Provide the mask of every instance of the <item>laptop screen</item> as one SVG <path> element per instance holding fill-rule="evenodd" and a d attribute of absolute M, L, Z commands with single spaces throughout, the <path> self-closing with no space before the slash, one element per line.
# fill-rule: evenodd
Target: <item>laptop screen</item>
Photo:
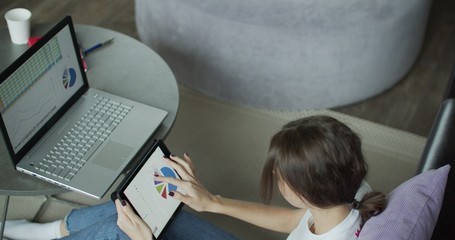
<path fill-rule="evenodd" d="M 79 64 L 78 56 L 79 52 L 75 48 L 72 31 L 66 18 L 66 25 L 61 23 L 59 28 L 55 27 L 35 45 L 27 51 L 9 68 L 7 73 L 2 73 L 0 87 L 0 109 L 3 128 L 6 134 L 14 154 L 18 153 L 42 128 L 48 128 L 47 124 L 57 120 L 55 116 L 63 114 L 66 104 L 71 103 L 70 99 L 83 88 L 86 81 Z"/>

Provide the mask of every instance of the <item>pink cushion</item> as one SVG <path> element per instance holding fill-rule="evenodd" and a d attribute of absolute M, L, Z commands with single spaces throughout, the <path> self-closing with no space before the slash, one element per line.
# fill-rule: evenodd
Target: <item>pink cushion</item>
<path fill-rule="evenodd" d="M 427 240 L 431 238 L 441 207 L 444 195 L 445 187 L 450 169 L 450 165 L 446 165 L 436 170 L 429 170 L 414 177 L 403 183 L 391 192 L 388 197 L 388 204 L 384 212 L 366 222 L 360 234 L 359 239 L 364 240 L 390 239 L 423 240 Z"/>

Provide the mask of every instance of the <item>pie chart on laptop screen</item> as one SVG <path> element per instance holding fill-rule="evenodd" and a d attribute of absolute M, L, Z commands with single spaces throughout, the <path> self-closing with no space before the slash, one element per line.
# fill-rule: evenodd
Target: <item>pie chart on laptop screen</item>
<path fill-rule="evenodd" d="M 63 73 L 62 80 L 63 85 L 65 89 L 67 89 L 73 87 L 76 81 L 76 73 L 74 69 L 75 68 L 66 68 Z"/>
<path fill-rule="evenodd" d="M 175 191 L 177 190 L 177 186 L 163 182 L 155 180 L 155 187 L 158 192 L 162 198 L 167 199 L 169 194 L 171 191 Z M 163 167 L 160 169 L 160 173 L 157 173 L 163 176 L 168 177 L 176 178 L 176 175 L 172 169 L 168 167 Z"/>

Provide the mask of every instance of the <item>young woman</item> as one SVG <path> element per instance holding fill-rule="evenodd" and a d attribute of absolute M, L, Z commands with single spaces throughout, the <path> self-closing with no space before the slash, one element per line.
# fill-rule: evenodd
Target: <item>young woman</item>
<path fill-rule="evenodd" d="M 228 215 L 270 230 L 289 233 L 288 239 L 320 240 L 325 239 L 357 239 L 364 223 L 372 216 L 381 213 L 386 205 L 385 195 L 378 192 L 368 192 L 359 201 L 354 198 L 367 173 L 367 165 L 363 157 L 360 138 L 346 125 L 331 117 L 325 116 L 312 116 L 287 123 L 271 140 L 267 160 L 262 172 L 261 187 L 262 196 L 266 203 L 270 202 L 276 185 L 283 196 L 294 208 L 279 207 L 231 199 L 212 194 L 202 185 L 194 174 L 194 169 L 190 157 L 186 154 L 181 158 L 174 156 L 164 160 L 181 175 L 182 180 L 156 176 L 156 180 L 176 185 L 183 192 L 173 192 L 173 197 L 183 202 L 194 210 Z M 69 239 L 98 238 L 120 239 L 129 237 L 133 239 L 152 239 L 150 229 L 132 210 L 124 201 L 116 200 L 115 207 L 110 203 L 72 211 L 64 221 L 54 223 L 53 228 L 61 227 L 61 233 Z M 230 234 L 185 212 L 181 211 L 166 232 L 163 239 L 237 239 Z M 6 225 L 6 237 L 10 231 L 33 223 L 22 222 L 13 227 Z"/>

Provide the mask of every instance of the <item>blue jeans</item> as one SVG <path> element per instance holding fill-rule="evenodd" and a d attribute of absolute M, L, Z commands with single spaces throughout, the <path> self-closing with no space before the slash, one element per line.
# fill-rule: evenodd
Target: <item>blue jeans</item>
<path fill-rule="evenodd" d="M 114 203 L 110 201 L 106 203 L 85 208 L 72 210 L 65 219 L 67 228 L 70 233 L 70 235 L 61 239 L 120 239 L 130 239 L 117 225 L 117 213 Z M 196 239 L 200 240 L 211 239 L 221 239 L 232 240 L 238 238 L 211 224 L 200 219 L 191 213 L 181 210 L 175 216 L 173 220 L 163 234 L 162 240 L 178 240 L 183 239 L 187 240 Z"/>

